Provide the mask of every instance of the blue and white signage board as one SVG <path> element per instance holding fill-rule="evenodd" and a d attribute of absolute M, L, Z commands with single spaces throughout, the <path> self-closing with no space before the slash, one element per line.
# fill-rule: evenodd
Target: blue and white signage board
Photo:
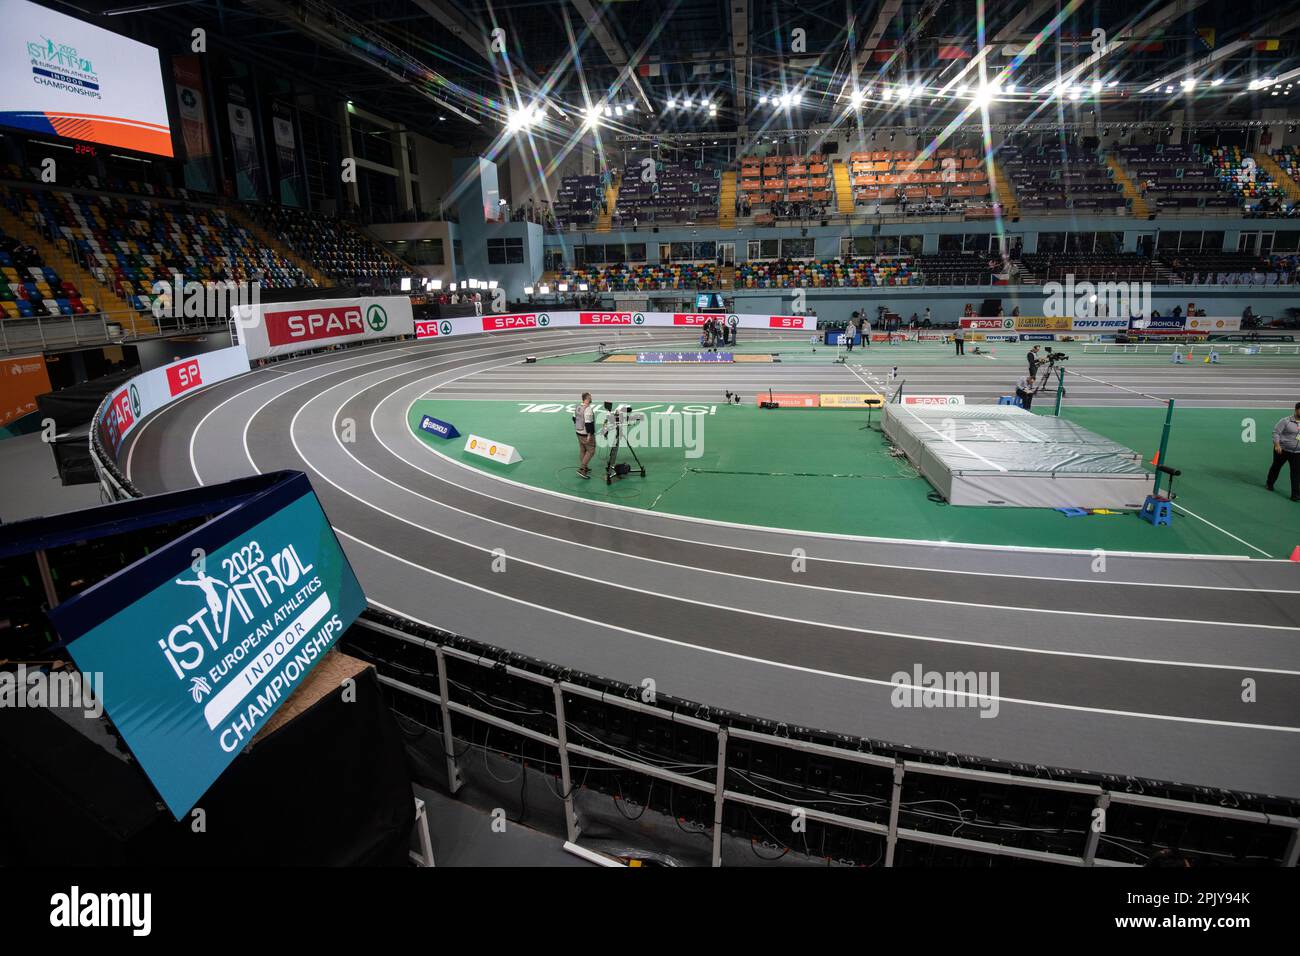
<path fill-rule="evenodd" d="M 187 813 L 299 685 L 365 607 L 365 596 L 305 475 L 290 472 L 285 479 L 50 611 L 50 615 L 76 664 L 83 672 L 102 674 L 105 710 L 177 820 Z"/>
<path fill-rule="evenodd" d="M 445 439 L 450 439 L 460 437 L 460 433 L 452 424 L 427 415 L 423 415 L 419 424 L 421 430 Z"/>

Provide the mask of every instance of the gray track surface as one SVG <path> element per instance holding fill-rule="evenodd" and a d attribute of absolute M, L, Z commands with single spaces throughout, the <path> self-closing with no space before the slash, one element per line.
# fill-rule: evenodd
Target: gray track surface
<path fill-rule="evenodd" d="M 649 369 L 632 366 L 520 366 L 522 356 L 591 349 L 597 332 L 556 330 L 352 349 L 285 362 L 206 388 L 150 417 L 128 440 L 121 463 L 143 492 L 174 490 L 282 468 L 307 471 L 371 601 L 421 621 L 500 647 L 630 683 L 653 679 L 658 692 L 779 721 L 908 745 L 1021 762 L 1300 797 L 1300 568 L 1289 562 L 1110 554 L 1104 575 L 1092 573 L 1093 555 L 850 538 L 735 526 L 605 506 L 510 483 L 439 456 L 408 431 L 404 412 L 427 393 L 544 399 L 546 379 L 576 377 L 628 399 L 718 400 L 726 386 L 772 381 L 777 388 L 862 390 L 853 372 L 839 367 L 799 366 Z M 891 674 L 923 670 L 995 672 L 999 677 L 997 717 L 981 717 L 978 707 L 902 708 L 891 705 Z M 1163 390 L 1176 396 L 1203 378 L 1166 376 Z M 936 383 L 935 391 L 959 391 L 961 370 Z M 1244 680 L 1255 681 L 1257 703 L 1242 702 Z M 795 548 L 807 553 L 806 572 L 792 570 Z M 506 571 L 492 571 L 495 548 L 506 554 Z M 567 379 L 553 393 L 571 401 L 575 389 Z M 663 392 L 648 390 L 655 380 L 680 383 Z M 1099 378 L 1119 376 L 1122 370 L 1088 370 Z M 341 441 L 351 419 L 356 441 Z"/>

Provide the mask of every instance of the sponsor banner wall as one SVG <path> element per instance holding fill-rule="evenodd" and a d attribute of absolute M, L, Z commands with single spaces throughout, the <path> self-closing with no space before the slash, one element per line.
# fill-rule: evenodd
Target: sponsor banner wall
<path fill-rule="evenodd" d="M 1010 331 L 1015 329 L 1015 319 L 1006 317 L 998 318 L 985 318 L 973 317 L 973 318 L 960 318 L 960 324 L 962 328 L 967 329 L 996 331 L 1001 330 Z"/>
<path fill-rule="evenodd" d="M 23 357 L 0 359 L 0 435 L 13 423 L 37 411 L 36 396 L 49 392 L 51 387 L 44 355 L 32 355 Z"/>
<path fill-rule="evenodd" d="M 545 309 L 532 312 L 483 315 L 415 322 L 414 333 L 417 338 L 445 337 L 488 332 L 527 331 L 558 327 L 595 327 L 604 326 L 618 328 L 675 327 L 696 330 L 711 318 L 723 318 L 732 328 L 749 329 L 789 329 L 799 331 L 816 331 L 816 316 L 783 316 L 760 314 L 714 313 L 672 313 L 641 311 L 550 311 Z"/>
<path fill-rule="evenodd" d="M 1127 331 L 1129 324 L 1129 318 L 1076 318 L 1071 320 L 1070 332 L 1097 333 L 1110 334 Z"/>
<path fill-rule="evenodd" d="M 964 395 L 942 394 L 918 394 L 910 395 L 904 394 L 902 398 L 902 404 L 907 405 L 932 406 L 952 406 L 965 404 Z"/>
<path fill-rule="evenodd" d="M 1067 332 L 1072 330 L 1072 319 L 1067 316 L 1020 316 L 1014 318 L 1015 326 L 1020 332 Z"/>
<path fill-rule="evenodd" d="M 412 335 L 416 333 L 410 299 L 404 295 L 365 297 L 238 306 L 235 310 L 237 336 L 250 360 L 289 354 L 335 344 Z M 481 317 L 474 316 L 455 321 L 477 323 Z"/>
<path fill-rule="evenodd" d="M 247 372 L 250 365 L 242 347 L 238 346 L 205 353 L 152 369 L 131 379 L 114 393 L 101 419 L 96 423 L 104 446 L 116 455 L 123 439 L 148 415 L 195 389 Z"/>
<path fill-rule="evenodd" d="M 1200 316 L 1200 317 L 1186 317 L 1186 326 L 1189 331 L 1202 333 L 1237 332 L 1241 330 L 1241 317 L 1222 317 Z"/>

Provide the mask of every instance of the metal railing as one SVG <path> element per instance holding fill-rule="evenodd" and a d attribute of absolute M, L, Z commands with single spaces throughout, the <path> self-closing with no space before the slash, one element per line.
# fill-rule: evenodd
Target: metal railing
<path fill-rule="evenodd" d="M 227 323 L 224 318 L 184 317 L 158 317 L 141 314 L 132 310 L 104 311 L 72 316 L 66 315 L 0 319 L 0 352 L 15 352 L 95 345 L 125 344 L 143 338 L 224 329 Z"/>
<path fill-rule="evenodd" d="M 1294 868 L 1300 855 L 1300 818 L 1113 790 L 1096 784 L 929 763 L 770 734 L 682 713 L 691 706 L 668 709 L 541 673 L 438 641 L 428 640 L 362 617 L 353 625 L 433 652 L 437 665 L 438 692 L 422 689 L 380 670 L 381 685 L 439 708 L 441 728 L 428 728 L 440 733 L 450 790 L 454 795 L 464 783 L 451 716 L 459 715 L 553 748 L 558 753 L 567 840 L 576 843 L 582 827 L 576 811 L 571 757 L 593 760 L 696 791 L 713 799 L 712 865 L 721 866 L 724 806 L 729 802 L 771 811 L 789 817 L 797 812 L 808 820 L 876 835 L 885 840 L 884 866 L 893 867 L 899 842 L 910 842 L 1003 857 L 1081 867 L 1135 865 L 1096 856 L 1105 826 L 1089 826 L 1077 855 L 1031 849 L 905 827 L 898 822 L 905 806 L 904 789 L 910 781 L 930 777 L 1077 795 L 1091 799 L 1094 819 L 1103 819 L 1111 806 L 1128 805 L 1282 828 L 1289 836 L 1280 864 Z M 760 796 L 727 786 L 727 747 L 731 739 L 874 767 L 893 776 L 887 824 Z M 570 741 L 566 694 L 711 734 L 717 738 L 712 779 L 684 774 L 622 754 Z M 549 688 L 553 706 L 554 733 L 538 730 L 450 698 L 446 664 L 451 659 Z M 716 712 L 699 705 L 698 712 Z"/>

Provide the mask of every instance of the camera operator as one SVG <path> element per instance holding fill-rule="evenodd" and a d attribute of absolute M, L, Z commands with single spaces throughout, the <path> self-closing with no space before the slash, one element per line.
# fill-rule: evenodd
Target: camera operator
<path fill-rule="evenodd" d="M 596 452 L 595 418 L 591 392 L 584 392 L 581 397 L 581 403 L 576 407 L 573 419 L 579 445 L 579 464 L 577 472 L 582 479 L 590 479 L 589 462 Z"/>
<path fill-rule="evenodd" d="M 1039 358 L 1040 346 L 1035 345 L 1027 352 L 1028 371 L 1031 379 L 1036 376 L 1040 362 Z"/>
<path fill-rule="evenodd" d="M 1016 385 L 1016 395 L 1020 402 L 1022 407 L 1027 411 L 1031 409 L 1033 397 L 1037 390 L 1036 376 L 1028 373 L 1018 379 Z"/>

